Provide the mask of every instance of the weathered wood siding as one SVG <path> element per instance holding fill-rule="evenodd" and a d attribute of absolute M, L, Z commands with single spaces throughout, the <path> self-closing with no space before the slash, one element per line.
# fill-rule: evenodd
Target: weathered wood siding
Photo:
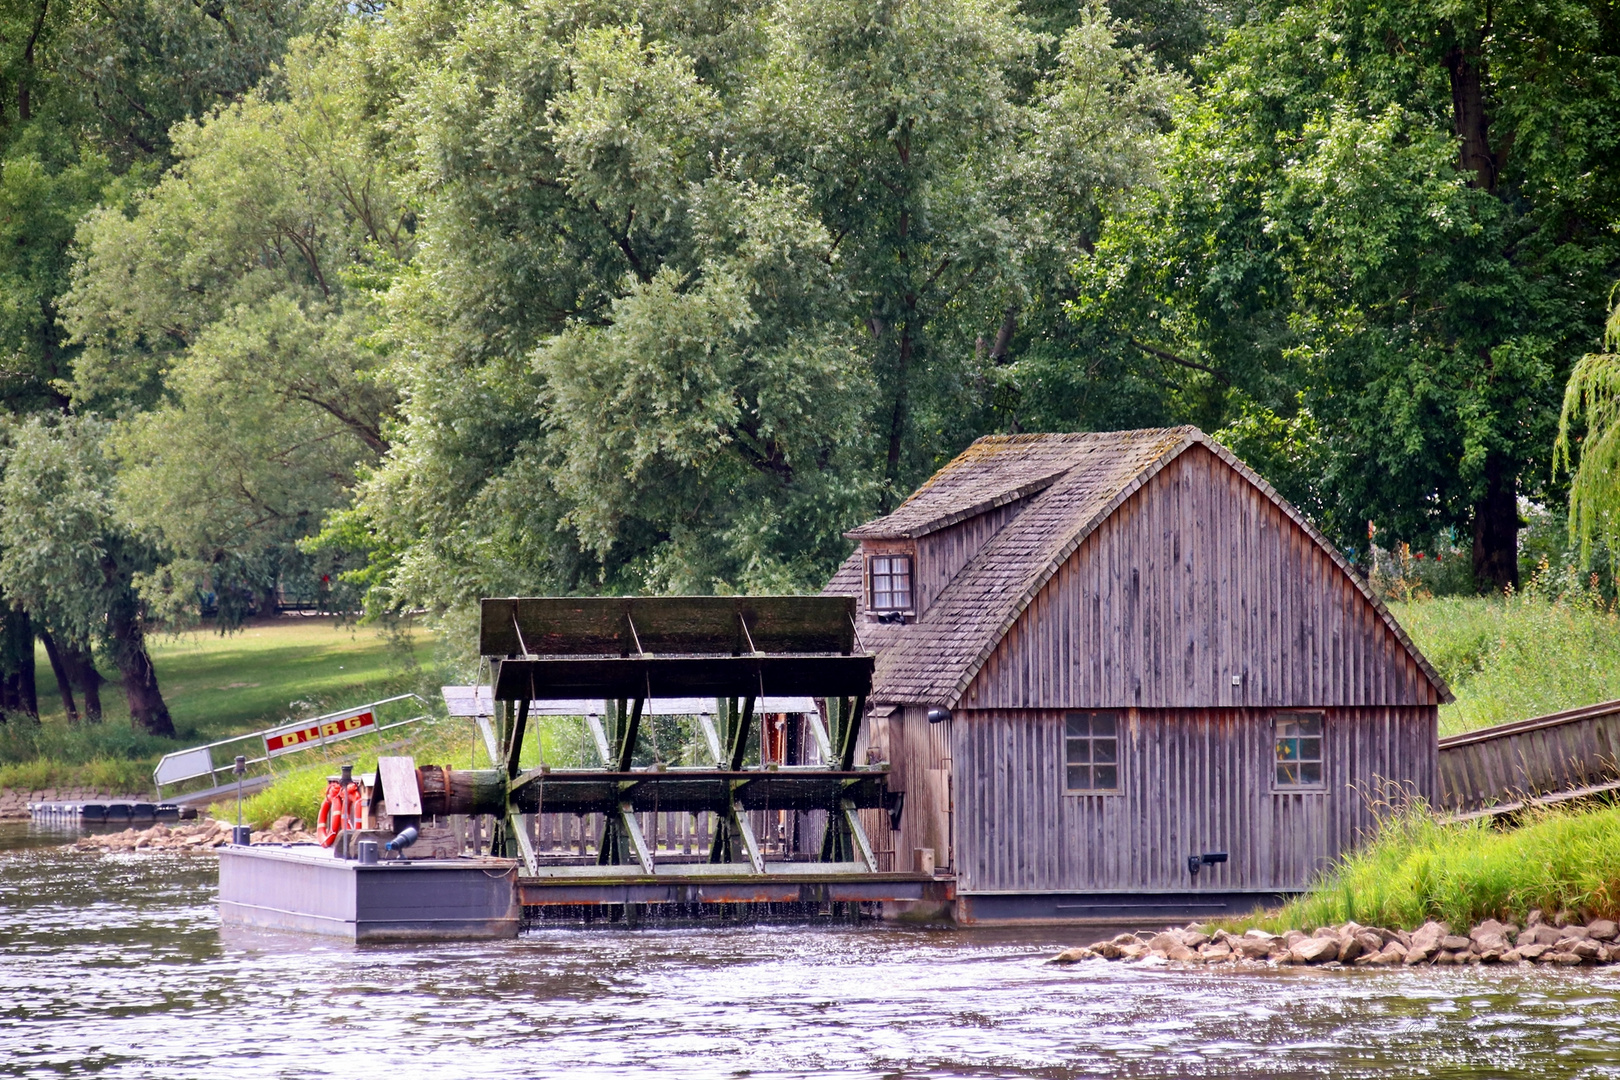
<path fill-rule="evenodd" d="M 1392 782 L 1432 800 L 1436 792 L 1436 706 L 1325 709 L 1323 791 L 1275 791 L 1272 709 L 1124 710 L 1121 717 L 1121 788 L 1118 794 L 1072 795 L 1065 792 L 1063 711 L 958 711 L 951 722 L 954 766 L 954 831 L 959 890 L 1060 892 L 1179 890 L 1294 891 L 1305 887 L 1317 871 L 1350 846 L 1374 822 L 1368 800 Z M 1227 851 L 1231 860 L 1190 876 L 1185 856 L 1206 851 Z"/>
<path fill-rule="evenodd" d="M 867 722 L 858 746 L 860 760 L 890 761 L 889 787 L 906 793 L 899 831 L 891 829 L 888 814 L 883 810 L 864 811 L 862 821 L 879 859 L 879 870 L 915 871 L 915 849 L 933 848 L 938 871 L 952 868 L 953 797 L 952 786 L 953 765 L 950 724 L 928 724 L 925 708 L 895 708 L 891 714 Z"/>
<path fill-rule="evenodd" d="M 1178 457 L 1126 501 L 1081 544 L 1023 612 L 967 689 L 960 708 L 1335 706 L 1436 704 L 1436 690 L 1375 609 L 1330 557 L 1261 492 L 1204 447 L 1195 446 Z"/>
<path fill-rule="evenodd" d="M 1467 813 L 1533 796 L 1597 785 L 1620 778 L 1620 702 L 1609 702 L 1449 737 L 1439 742 L 1439 766 L 1442 806 Z"/>
<path fill-rule="evenodd" d="M 1015 518 L 1028 500 L 1020 500 L 975 516 L 915 540 L 916 611 L 920 617 L 942 590 L 1003 526 Z"/>

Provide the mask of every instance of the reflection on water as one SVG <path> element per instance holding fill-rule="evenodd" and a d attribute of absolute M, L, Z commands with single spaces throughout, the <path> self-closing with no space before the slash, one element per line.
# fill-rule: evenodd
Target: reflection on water
<path fill-rule="evenodd" d="M 352 947 L 313 938 L 220 931 L 213 903 L 215 863 L 209 858 L 67 855 L 14 827 L 0 836 L 0 936 L 0 1076 L 237 1077 L 826 1076 L 1190 1077 L 1195 1076 L 1620 1077 L 1620 974 L 1613 969 L 1511 971 L 1462 969 L 1245 974 L 1092 964 L 1059 970 L 1041 961 L 1082 934 L 1048 930 L 999 933 L 836 927 L 543 930 L 511 943 Z"/>

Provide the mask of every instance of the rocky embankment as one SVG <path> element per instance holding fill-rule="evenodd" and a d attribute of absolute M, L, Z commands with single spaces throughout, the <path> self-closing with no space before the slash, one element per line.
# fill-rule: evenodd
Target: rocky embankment
<path fill-rule="evenodd" d="M 160 823 L 145 829 L 130 828 L 119 832 L 88 835 L 68 846 L 73 850 L 87 852 L 158 852 L 181 853 L 211 851 L 230 842 L 232 825 L 223 821 L 209 820 L 173 826 Z M 270 830 L 252 834 L 253 844 L 313 844 L 317 842 L 314 834 L 305 829 L 298 819 L 288 816 L 276 821 Z"/>
<path fill-rule="evenodd" d="M 33 802 L 106 802 L 129 798 L 129 796 L 115 796 L 80 788 L 28 790 L 17 788 L 0 788 L 0 820 L 25 820 L 29 818 L 28 803 Z"/>
<path fill-rule="evenodd" d="M 1539 910 L 1529 912 L 1525 928 L 1488 919 L 1465 933 L 1455 933 L 1447 923 L 1431 921 L 1410 932 L 1348 923 L 1307 934 L 1299 930 L 1277 935 L 1256 929 L 1237 936 L 1224 930 L 1204 934 L 1196 925 L 1154 933 L 1125 934 L 1081 948 L 1067 949 L 1052 959 L 1056 963 L 1071 963 L 1094 959 L 1214 964 L 1325 965 L 1375 967 L 1508 963 L 1574 965 L 1620 963 L 1620 926 L 1605 918 L 1584 923 L 1562 913 L 1549 922 Z"/>

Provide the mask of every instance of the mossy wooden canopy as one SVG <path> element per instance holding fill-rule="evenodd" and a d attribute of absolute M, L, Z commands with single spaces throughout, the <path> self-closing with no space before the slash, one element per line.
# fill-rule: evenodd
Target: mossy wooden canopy
<path fill-rule="evenodd" d="M 479 649 L 496 664 L 494 698 L 507 701 L 579 698 L 634 699 L 673 697 L 759 697 L 771 694 L 865 698 L 871 685 L 874 657 L 856 651 L 853 598 L 829 596 L 768 596 L 764 597 L 659 597 L 493 598 L 483 600 Z"/>

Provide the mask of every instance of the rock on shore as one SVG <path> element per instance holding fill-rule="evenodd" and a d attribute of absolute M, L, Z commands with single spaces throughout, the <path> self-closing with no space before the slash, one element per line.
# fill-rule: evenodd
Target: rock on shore
<path fill-rule="evenodd" d="M 211 851 L 231 842 L 231 825 L 222 821 L 210 820 L 174 826 L 159 823 L 145 829 L 130 828 L 120 832 L 88 835 L 69 845 L 72 850 L 86 852 L 156 852 L 185 853 Z M 279 820 L 267 831 L 253 833 L 253 844 L 313 844 L 317 842 L 313 833 L 306 830 L 298 819 L 288 816 Z"/>
<path fill-rule="evenodd" d="M 1188 964 L 1246 964 L 1381 967 L 1504 963 L 1574 965 L 1620 963 L 1620 926 L 1607 918 L 1582 922 L 1563 912 L 1549 922 L 1540 910 L 1530 911 L 1524 928 L 1490 919 L 1461 934 L 1443 922 L 1430 921 L 1412 932 L 1365 926 L 1352 922 L 1307 933 L 1297 930 L 1278 935 L 1255 929 L 1238 936 L 1221 929 L 1206 935 L 1197 924 L 1153 933 L 1123 934 L 1085 947 L 1066 949 L 1052 958 L 1052 963 L 1073 963 L 1088 960 L 1145 960 L 1151 958 Z"/>

